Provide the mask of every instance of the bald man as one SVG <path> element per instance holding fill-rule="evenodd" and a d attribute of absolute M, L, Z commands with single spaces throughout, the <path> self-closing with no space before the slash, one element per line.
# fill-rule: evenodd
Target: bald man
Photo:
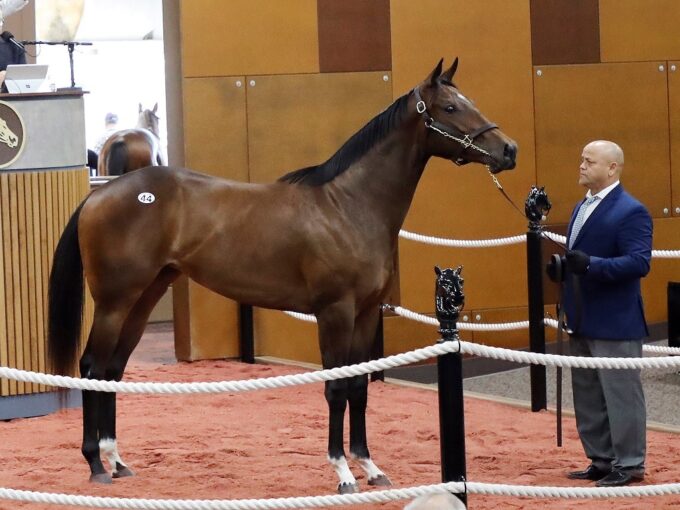
<path fill-rule="evenodd" d="M 587 144 L 583 150 L 579 170 L 579 184 L 587 188 L 586 197 L 574 208 L 567 232 L 568 250 L 565 256 L 566 275 L 564 283 L 563 305 L 568 327 L 572 332 L 569 343 L 572 355 L 600 357 L 641 357 L 643 341 L 648 332 L 643 310 L 640 281 L 650 270 L 652 243 L 652 220 L 646 208 L 623 189 L 620 180 L 624 165 L 623 150 L 615 142 L 599 140 Z M 568 473 L 568 478 L 596 481 L 600 487 L 620 486 L 644 479 L 646 444 L 646 416 L 645 401 L 639 370 L 601 369 L 573 369 L 571 374 L 577 427 L 584 450 L 591 463 L 585 470 Z"/>

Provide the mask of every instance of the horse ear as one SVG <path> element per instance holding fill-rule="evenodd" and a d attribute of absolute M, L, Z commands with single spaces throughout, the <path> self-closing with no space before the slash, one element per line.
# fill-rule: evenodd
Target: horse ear
<path fill-rule="evenodd" d="M 143 110 L 142 105 L 140 102 L 138 105 L 138 113 L 140 113 L 141 114 Z"/>
<path fill-rule="evenodd" d="M 441 274 L 441 269 L 437 266 L 435 266 L 434 269 L 437 276 L 440 276 Z"/>
<path fill-rule="evenodd" d="M 458 57 L 456 57 L 453 63 L 450 68 L 443 72 L 442 76 L 442 80 L 443 79 L 449 82 L 452 82 L 453 76 L 454 76 L 457 69 L 458 63 Z"/>
<path fill-rule="evenodd" d="M 437 85 L 437 81 L 439 77 L 441 74 L 443 62 L 443 57 L 439 62 L 435 68 L 426 80 L 426 81 L 430 83 L 430 85 L 435 86 Z"/>
<path fill-rule="evenodd" d="M 157 111 L 158 107 L 158 103 L 156 102 L 153 107 L 152 112 L 155 114 Z"/>

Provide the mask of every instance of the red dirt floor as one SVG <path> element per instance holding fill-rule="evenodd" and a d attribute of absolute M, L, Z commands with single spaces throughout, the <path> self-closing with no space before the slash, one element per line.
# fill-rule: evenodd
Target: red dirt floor
<path fill-rule="evenodd" d="M 136 473 L 136 477 L 115 480 L 111 486 L 88 484 L 89 469 L 80 454 L 81 410 L 71 409 L 43 417 L 0 422 L 0 487 L 35 491 L 119 497 L 186 499 L 228 499 L 309 496 L 335 493 L 336 477 L 326 460 L 327 411 L 321 383 L 290 388 L 234 394 L 188 396 L 120 395 L 118 402 L 118 434 L 120 455 Z M 555 446 L 555 416 L 549 412 L 535 413 L 509 405 L 466 397 L 467 473 L 470 481 L 541 486 L 591 486 L 588 482 L 569 481 L 563 474 L 586 465 L 572 418 L 564 418 L 564 447 Z M 440 483 L 437 396 L 435 391 L 374 382 L 369 387 L 368 434 L 372 457 L 398 488 Z M 126 381 L 214 381 L 257 378 L 300 372 L 301 368 L 260 364 L 248 365 L 232 361 L 173 362 L 169 333 L 147 333 L 127 370 Z M 636 509 L 680 508 L 680 496 L 579 500 L 508 498 L 470 494 L 469 509 L 567 508 Z M 645 484 L 680 482 L 680 445 L 677 435 L 652 431 L 648 435 L 648 469 Z M 30 510 L 57 509 L 61 506 L 0 500 L 0 510 L 23 508 Z M 407 500 L 383 504 L 355 505 L 347 508 L 402 509 Z M 358 466 L 350 464 L 363 490 L 369 490 Z"/>

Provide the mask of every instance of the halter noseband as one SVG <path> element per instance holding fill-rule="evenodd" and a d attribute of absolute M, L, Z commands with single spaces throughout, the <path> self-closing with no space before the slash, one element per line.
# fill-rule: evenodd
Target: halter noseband
<path fill-rule="evenodd" d="M 456 132 L 447 126 L 436 121 L 429 115 L 426 105 L 419 92 L 416 86 L 413 90 L 416 100 L 416 109 L 419 114 L 423 115 L 426 128 L 430 129 L 449 139 L 456 141 L 466 149 L 471 148 L 487 156 L 491 156 L 489 152 L 474 144 L 474 139 L 487 131 L 498 128 L 497 124 L 491 123 L 486 124 L 468 133 Z M 461 166 L 470 162 L 460 157 L 455 160 L 453 160 L 455 164 Z"/>

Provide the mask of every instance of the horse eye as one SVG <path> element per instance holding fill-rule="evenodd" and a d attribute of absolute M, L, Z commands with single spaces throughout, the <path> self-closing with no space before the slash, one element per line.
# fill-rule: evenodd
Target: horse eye
<path fill-rule="evenodd" d="M 445 109 L 446 112 L 449 113 L 454 113 L 455 111 L 455 107 L 452 105 L 448 105 Z"/>

